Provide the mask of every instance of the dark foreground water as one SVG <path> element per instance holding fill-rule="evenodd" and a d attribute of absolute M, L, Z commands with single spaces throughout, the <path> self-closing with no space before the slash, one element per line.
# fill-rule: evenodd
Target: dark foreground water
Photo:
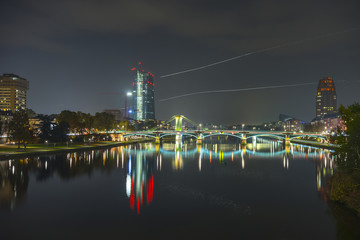
<path fill-rule="evenodd" d="M 296 145 L 285 150 L 280 144 L 263 139 L 254 144 L 248 144 L 247 149 L 242 149 L 238 143 L 215 144 L 207 143 L 198 148 L 195 143 L 180 144 L 164 143 L 160 148 L 150 143 L 100 150 L 5 161 L 0 162 L 0 239 L 177 239 L 358 239 L 360 226 L 358 219 L 351 213 L 336 206 L 329 204 L 324 193 L 326 178 L 333 173 L 334 161 L 328 151 Z"/>

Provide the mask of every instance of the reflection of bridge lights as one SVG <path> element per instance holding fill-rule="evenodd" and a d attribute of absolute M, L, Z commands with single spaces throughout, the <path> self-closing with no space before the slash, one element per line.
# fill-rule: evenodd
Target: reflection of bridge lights
<path fill-rule="evenodd" d="M 283 160 L 283 166 L 285 169 L 286 165 L 286 157 L 284 155 Z"/>
<path fill-rule="evenodd" d="M 130 197 L 131 191 L 131 179 L 130 175 L 127 175 L 126 182 L 126 193 L 128 197 Z"/>
<path fill-rule="evenodd" d="M 128 166 L 129 174 L 131 174 L 132 169 L 131 158 L 129 154 L 129 161 Z"/>
<path fill-rule="evenodd" d="M 199 156 L 199 160 L 198 165 L 200 173 L 201 171 L 201 157 L 202 153 L 200 151 Z"/>

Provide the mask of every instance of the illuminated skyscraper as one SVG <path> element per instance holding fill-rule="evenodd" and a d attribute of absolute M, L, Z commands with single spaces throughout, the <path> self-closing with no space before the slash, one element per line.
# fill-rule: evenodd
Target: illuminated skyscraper
<path fill-rule="evenodd" d="M 316 118 L 320 118 L 325 116 L 326 114 L 330 114 L 337 113 L 337 100 L 335 86 L 333 78 L 329 77 L 327 77 L 320 80 L 319 81 L 317 89 L 316 104 Z"/>
<path fill-rule="evenodd" d="M 26 108 L 26 92 L 29 88 L 29 82 L 25 79 L 13 74 L 3 74 L 0 78 L 0 111 L 10 111 L 14 112 L 18 110 Z"/>
<path fill-rule="evenodd" d="M 154 75 L 149 72 L 145 72 L 142 68 L 140 61 L 137 68 L 130 69 L 134 72 L 133 89 L 133 107 L 131 115 L 133 119 L 142 121 L 149 120 L 155 120 L 155 115 L 154 92 Z"/>

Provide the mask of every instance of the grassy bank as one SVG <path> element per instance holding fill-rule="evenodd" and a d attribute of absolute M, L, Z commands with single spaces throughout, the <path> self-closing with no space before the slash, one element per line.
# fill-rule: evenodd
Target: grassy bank
<path fill-rule="evenodd" d="M 329 179 L 328 184 L 328 194 L 331 200 L 338 203 L 342 204 L 349 208 L 354 210 L 360 217 L 360 171 L 355 171 L 351 173 L 347 173 L 340 171 L 338 171 Z"/>
<path fill-rule="evenodd" d="M 27 157 L 37 155 L 43 155 L 56 153 L 73 152 L 81 150 L 91 150 L 105 148 L 110 147 L 121 146 L 135 143 L 152 141 L 154 140 L 145 138 L 143 139 L 130 140 L 125 142 L 106 141 L 93 143 L 82 143 L 60 144 L 56 144 L 52 143 L 46 144 L 31 144 L 27 145 L 26 149 L 24 148 L 18 149 L 17 145 L 0 145 L 0 160 L 4 160 L 8 159 L 17 158 Z"/>

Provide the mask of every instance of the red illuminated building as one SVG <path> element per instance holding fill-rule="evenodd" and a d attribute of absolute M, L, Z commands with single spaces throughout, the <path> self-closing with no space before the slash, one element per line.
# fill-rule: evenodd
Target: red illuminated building
<path fill-rule="evenodd" d="M 332 77 L 327 77 L 320 80 L 319 81 L 317 89 L 316 104 L 316 118 L 321 118 L 328 114 L 332 114 L 337 113 L 337 99 L 334 81 Z"/>

